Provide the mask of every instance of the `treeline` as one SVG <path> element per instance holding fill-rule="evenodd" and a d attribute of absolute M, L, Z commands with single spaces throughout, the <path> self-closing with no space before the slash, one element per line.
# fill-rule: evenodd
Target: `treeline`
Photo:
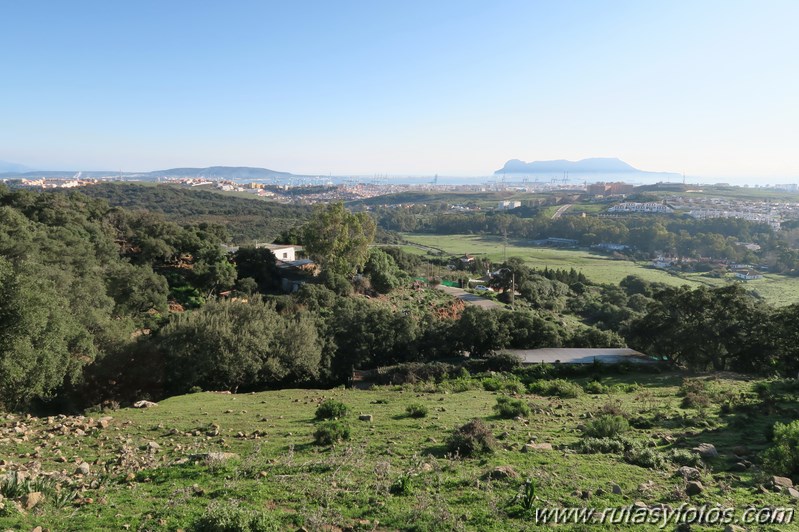
<path fill-rule="evenodd" d="M 67 393 L 79 386 L 82 369 L 126 347 L 134 335 L 158 327 L 166 320 L 169 305 L 189 308 L 200 305 L 220 290 L 233 286 L 238 276 L 236 268 L 219 245 L 229 238 L 224 228 L 206 223 L 179 225 L 153 213 L 120 209 L 81 194 L 49 194 L 14 191 L 0 186 L 0 373 L 0 402 L 10 408 L 17 408 L 33 401 Z"/>
<path fill-rule="evenodd" d="M 94 365 L 88 373 L 93 389 L 107 391 L 106 397 L 127 402 L 144 396 L 155 397 L 184 393 L 194 389 L 247 391 L 290 386 L 329 386 L 348 382 L 353 369 L 365 369 L 402 363 L 461 358 L 464 351 L 476 358 L 490 356 L 505 348 L 570 347 L 620 347 L 625 343 L 617 334 L 587 326 L 565 327 L 553 316 L 528 310 L 510 311 L 467 307 L 457 319 L 446 319 L 425 311 L 421 317 L 397 311 L 364 298 L 340 296 L 321 284 L 306 284 L 296 295 L 265 298 L 258 295 L 239 301 L 212 301 L 199 309 L 175 316 L 160 330 L 139 338 L 126 349 Z M 94 403 L 104 399 L 102 395 L 85 398 Z"/>
<path fill-rule="evenodd" d="M 616 218 L 592 216 L 563 216 L 553 220 L 546 216 L 495 212 L 477 212 L 457 213 L 431 209 L 416 211 L 412 209 L 375 209 L 379 225 L 390 230 L 439 234 L 488 234 L 526 241 L 545 239 L 549 237 L 575 239 L 581 247 L 604 243 L 612 243 L 630 246 L 628 253 L 643 258 L 648 258 L 658 252 L 685 257 L 709 257 L 743 263 L 766 263 L 776 271 L 782 273 L 795 273 L 799 262 L 799 255 L 782 235 L 774 232 L 768 224 L 728 218 L 696 219 L 688 216 L 672 217 L 630 215 Z M 750 251 L 739 243 L 758 243 L 762 248 L 759 253 Z"/>
<path fill-rule="evenodd" d="M 271 242 L 282 232 L 290 229 L 310 218 L 311 211 L 310 207 L 298 205 L 285 205 L 275 202 L 237 197 L 209 191 L 186 188 L 175 185 L 147 185 L 124 183 L 108 183 L 82 188 L 81 193 L 93 198 L 103 199 L 113 206 L 123 207 L 129 210 L 142 210 L 163 214 L 167 220 L 182 223 L 219 225 L 226 228 L 232 242 L 251 245 L 254 241 Z M 59 193 L 64 193 L 59 189 L 55 189 Z"/>

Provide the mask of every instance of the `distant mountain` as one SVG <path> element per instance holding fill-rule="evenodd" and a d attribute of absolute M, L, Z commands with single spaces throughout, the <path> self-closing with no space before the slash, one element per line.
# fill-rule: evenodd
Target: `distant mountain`
<path fill-rule="evenodd" d="M 31 169 L 23 165 L 15 163 L 4 161 L 0 161 L 0 173 L 20 173 L 30 171 Z"/>
<path fill-rule="evenodd" d="M 197 168 L 174 168 L 149 172 L 145 174 L 151 177 L 202 177 L 214 179 L 262 179 L 278 177 L 292 177 L 293 174 L 286 172 L 281 172 L 263 168 L 249 167 L 239 167 L 213 166 L 215 167 Z"/>
<path fill-rule="evenodd" d="M 212 179 L 226 179 L 230 180 L 243 179 L 264 179 L 297 177 L 296 175 L 286 172 L 281 172 L 263 168 L 215 166 L 203 168 L 176 168 L 146 172 L 92 171 L 80 171 L 81 176 L 87 178 L 118 177 L 146 180 L 154 180 L 160 177 L 174 178 L 191 177 L 198 177 Z M 70 178 L 78 174 L 78 170 L 52 171 L 31 171 L 19 165 L 15 165 L 24 170 L 2 170 L 4 163 L 0 162 L 0 172 L 4 178 Z"/>
<path fill-rule="evenodd" d="M 617 158 L 588 158 L 577 161 L 558 160 L 546 161 L 525 162 L 517 159 L 513 159 L 506 162 L 503 168 L 497 170 L 494 174 L 513 173 L 560 173 L 564 172 L 583 173 L 654 173 L 639 170 Z"/>

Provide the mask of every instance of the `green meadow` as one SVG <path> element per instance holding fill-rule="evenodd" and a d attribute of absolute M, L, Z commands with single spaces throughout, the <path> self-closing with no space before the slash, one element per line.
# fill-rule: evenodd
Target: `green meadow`
<path fill-rule="evenodd" d="M 583 250 L 550 248 L 533 246 L 519 241 L 509 240 L 506 247 L 500 237 L 480 235 L 434 235 L 414 233 L 406 233 L 402 236 L 409 242 L 438 249 L 449 255 L 471 254 L 485 256 L 496 262 L 501 262 L 506 257 L 521 257 L 533 268 L 573 268 L 581 272 L 594 282 L 618 284 L 626 275 L 636 275 L 646 280 L 677 286 L 686 285 L 693 287 L 705 286 L 719 286 L 736 281 L 732 278 L 720 279 L 697 273 L 679 274 L 653 268 L 649 263 L 615 259 L 610 256 Z M 799 302 L 799 278 L 770 274 L 761 280 L 747 281 L 746 288 L 755 291 L 771 304 L 781 306 Z M 405 245 L 407 250 L 419 253 L 419 248 Z"/>
<path fill-rule="evenodd" d="M 748 504 L 787 506 L 793 504 L 788 494 L 760 489 L 769 479 L 758 467 L 739 468 L 740 460 L 754 460 L 768 445 L 765 434 L 774 421 L 790 419 L 797 406 L 795 395 L 775 395 L 767 408 L 760 403 L 752 382 L 733 376 L 705 378 L 693 386 L 691 405 L 679 393 L 685 377 L 678 373 L 603 374 L 592 385 L 588 375 L 575 379 L 577 396 L 560 381 L 546 381 L 557 389 L 548 396 L 529 393 L 536 379 L 497 374 L 365 389 L 285 390 L 246 394 L 197 393 L 168 399 L 151 408 L 95 413 L 92 418 L 50 418 L 0 417 L 0 478 L 7 475 L 0 487 L 0 529 L 31 530 L 37 526 L 52 530 L 535 530 L 533 508 L 566 507 L 604 507 L 719 504 L 742 509 Z M 635 454 L 578 449 L 586 424 L 607 412 L 630 419 L 624 442 L 635 442 Z M 474 418 L 483 420 L 496 440 L 495 452 L 470 458 L 451 453 L 446 441 L 453 429 Z M 342 421 L 350 427 L 350 438 L 331 445 L 314 445 L 316 407 L 325 399 L 339 400 L 350 409 Z M 492 407 L 506 394 L 529 406 L 529 413 L 515 419 L 500 418 Z M 683 463 L 696 467 L 704 489 L 700 495 L 686 495 L 686 481 L 676 470 Z M 720 456 L 701 460 L 689 450 L 703 443 L 713 444 Z M 535 497 L 528 508 L 516 497 L 529 478 L 535 485 Z M 44 499 L 25 509 L 28 491 L 44 492 Z M 9 471 L 25 471 L 22 482 L 10 487 Z M 412 418 L 406 410 L 412 403 L 428 414 Z M 562 525 L 561 530 L 586 530 L 585 525 Z M 592 526 L 590 530 L 618 530 L 609 526 Z M 76 468 L 85 461 L 87 468 L 80 475 Z M 361 414 L 371 415 L 371 421 L 358 420 Z M 109 414 L 102 428 L 96 420 Z M 764 526 L 757 530 L 789 530 Z"/>

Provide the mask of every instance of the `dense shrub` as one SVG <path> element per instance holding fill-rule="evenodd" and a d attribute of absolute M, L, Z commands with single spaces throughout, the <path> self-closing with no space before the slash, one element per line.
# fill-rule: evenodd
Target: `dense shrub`
<path fill-rule="evenodd" d="M 476 456 L 483 454 L 493 453 L 496 445 L 496 441 L 491 432 L 484 422 L 478 419 L 477 418 L 454 430 L 447 441 L 447 446 L 449 451 L 465 457 Z"/>
<path fill-rule="evenodd" d="M 409 417 L 418 418 L 422 418 L 428 416 L 428 408 L 426 405 L 419 403 L 409 404 L 406 408 L 406 413 Z"/>
<path fill-rule="evenodd" d="M 380 384 L 412 384 L 424 381 L 431 381 L 440 382 L 446 378 L 457 373 L 457 366 L 450 364 L 436 362 L 431 363 L 405 363 L 388 367 L 380 368 L 375 377 L 375 381 Z"/>
<path fill-rule="evenodd" d="M 608 387 L 604 385 L 598 381 L 592 381 L 585 384 L 584 387 L 585 392 L 591 394 L 604 394 L 608 392 Z"/>
<path fill-rule="evenodd" d="M 599 453 L 603 454 L 614 453 L 622 453 L 626 447 L 625 443 L 622 439 L 616 438 L 600 438 L 586 437 L 575 443 L 573 447 L 578 453 L 587 454 L 595 454 Z"/>
<path fill-rule="evenodd" d="M 629 415 L 624 409 L 620 400 L 614 401 L 609 401 L 605 403 L 600 407 L 598 411 L 600 414 L 618 416 L 624 417 L 625 419 L 629 419 Z"/>
<path fill-rule="evenodd" d="M 315 413 L 315 417 L 319 420 L 344 418 L 348 412 L 348 407 L 344 404 L 338 401 L 332 400 L 329 399 L 320 404 Z"/>
<path fill-rule="evenodd" d="M 764 453 L 764 465 L 767 470 L 777 474 L 791 476 L 799 474 L 799 420 L 795 420 L 788 424 L 775 423 L 773 427 L 773 445 Z"/>
<path fill-rule="evenodd" d="M 349 426 L 346 422 L 339 420 L 329 420 L 319 423 L 314 433 L 314 440 L 317 445 L 331 445 L 337 442 L 350 439 L 350 430 Z"/>
<path fill-rule="evenodd" d="M 605 414 L 585 424 L 583 431 L 584 436 L 598 438 L 612 438 L 623 434 L 630 429 L 629 423 L 624 417 L 613 415 Z"/>
<path fill-rule="evenodd" d="M 626 451 L 624 457 L 627 462 L 631 464 L 650 469 L 663 469 L 666 465 L 667 460 L 663 454 L 656 449 L 650 447 L 634 446 Z"/>
<path fill-rule="evenodd" d="M 497 397 L 496 403 L 493 408 L 497 414 L 499 416 L 503 418 L 511 418 L 527 416 L 530 412 L 530 407 L 526 402 L 520 399 L 515 399 L 505 396 Z"/>
<path fill-rule="evenodd" d="M 486 377 L 481 380 L 483 387 L 486 391 L 504 391 L 512 394 L 519 393 L 523 393 L 525 389 L 524 385 L 516 378 L 512 375 L 508 376 L 503 375 L 499 376 Z"/>
<path fill-rule="evenodd" d="M 709 392 L 707 381 L 699 379 L 694 379 L 684 378 L 679 390 L 678 395 L 684 397 L 690 394 L 694 394 L 707 395 Z"/>
<path fill-rule="evenodd" d="M 709 396 L 701 393 L 687 392 L 681 402 L 681 407 L 684 408 L 697 408 L 695 409 L 706 408 L 711 405 L 711 400 Z"/>
<path fill-rule="evenodd" d="M 548 396 L 555 396 L 563 398 L 575 398 L 579 396 L 583 393 L 582 387 L 575 383 L 564 379 L 555 379 L 551 380 L 538 380 L 528 385 L 528 391 L 534 394 Z"/>
<path fill-rule="evenodd" d="M 500 353 L 486 357 L 485 362 L 486 368 L 488 371 L 509 372 L 519 368 L 522 364 L 521 358 L 517 355 L 505 352 L 500 352 Z"/>
<path fill-rule="evenodd" d="M 192 532 L 255 532 L 278 531 L 282 528 L 280 524 L 269 518 L 267 514 L 253 510 L 247 510 L 234 505 L 212 503 L 201 517 L 191 527 Z"/>
<path fill-rule="evenodd" d="M 679 466 L 690 466 L 695 467 L 702 466 L 703 464 L 701 456 L 686 449 L 673 449 L 666 454 L 668 460 Z"/>

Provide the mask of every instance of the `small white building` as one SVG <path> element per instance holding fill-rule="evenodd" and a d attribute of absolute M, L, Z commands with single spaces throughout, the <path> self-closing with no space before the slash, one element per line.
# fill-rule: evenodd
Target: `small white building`
<path fill-rule="evenodd" d="M 517 201 L 506 200 L 498 202 L 497 210 L 509 210 L 517 208 L 521 206 L 521 201 L 515 200 Z"/>
<path fill-rule="evenodd" d="M 754 270 L 747 270 L 735 272 L 735 276 L 739 279 L 746 280 L 746 281 L 751 280 L 762 279 L 763 275 L 758 272 Z"/>
<path fill-rule="evenodd" d="M 259 243 L 254 246 L 257 248 L 268 248 L 279 261 L 291 262 L 296 260 L 296 252 L 302 247 L 293 245 L 269 244 L 261 244 Z"/>

